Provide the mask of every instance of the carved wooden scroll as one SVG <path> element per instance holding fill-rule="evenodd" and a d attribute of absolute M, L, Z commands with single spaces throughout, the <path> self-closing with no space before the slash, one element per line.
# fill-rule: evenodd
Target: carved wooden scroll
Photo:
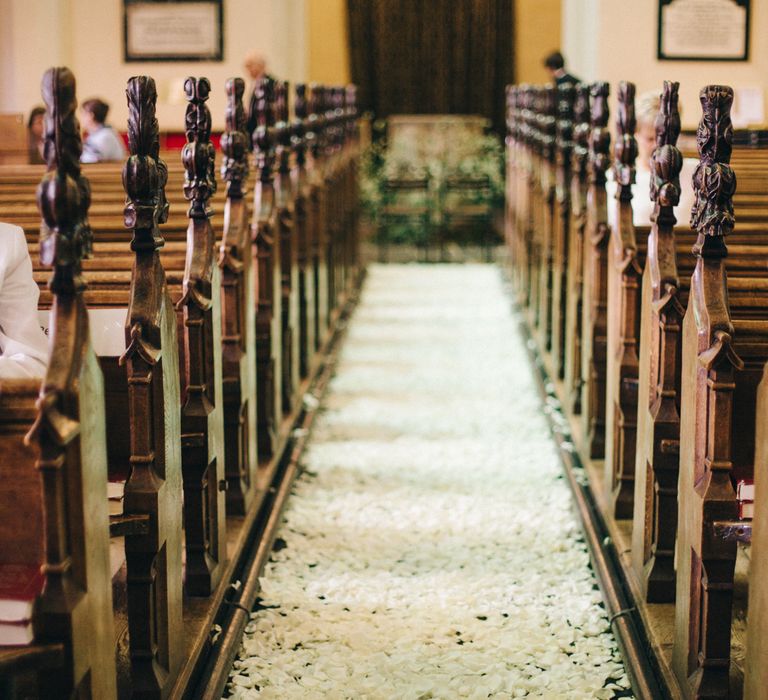
<path fill-rule="evenodd" d="M 299 378 L 299 340 L 298 253 L 295 240 L 294 217 L 294 194 L 291 173 L 292 138 L 292 127 L 289 119 L 288 102 L 289 84 L 284 81 L 277 81 L 275 85 L 276 141 L 277 173 L 276 200 L 281 252 L 281 331 L 282 349 L 281 404 L 283 414 L 290 414 L 294 403 L 294 393 L 298 390 Z"/>
<path fill-rule="evenodd" d="M 256 320 L 258 451 L 261 460 L 269 460 L 274 453 L 282 414 L 282 343 L 281 339 L 282 321 L 282 304 L 281 253 L 274 182 L 274 168 L 276 160 L 276 134 L 275 130 L 274 81 L 268 78 L 257 83 L 251 105 L 251 121 L 257 125 L 252 135 L 259 178 L 254 189 L 253 221 L 251 231 L 257 270 L 257 315 Z"/>
<path fill-rule="evenodd" d="M 307 169 L 308 134 L 310 128 L 308 120 L 307 88 L 305 84 L 300 83 L 295 86 L 294 113 L 291 138 L 292 146 L 295 156 L 295 166 L 292 172 L 295 197 L 294 214 L 295 237 L 297 250 L 299 315 L 298 324 L 298 343 L 299 349 L 298 366 L 300 379 L 305 379 L 309 374 L 309 360 L 316 347 L 316 335 L 314 269 L 314 243 L 312 239 L 314 223 L 311 219 L 312 209 L 310 205 L 311 189 L 310 176 Z"/>
<path fill-rule="evenodd" d="M 214 150 L 210 142 L 211 116 L 206 103 L 211 88 L 207 78 L 189 78 L 184 83 L 188 103 L 185 120 L 186 142 L 181 157 L 185 168 L 184 194 L 190 203 L 186 261 L 181 299 L 176 303 L 180 333 L 182 408 L 182 462 L 184 489 L 184 516 L 186 547 L 186 592 L 191 595 L 209 595 L 218 583 L 226 556 L 225 489 L 225 455 L 223 443 L 220 294 L 218 270 L 214 255 L 215 237 L 210 220 L 209 200 L 216 188 Z"/>
<path fill-rule="evenodd" d="M 569 255 L 569 248 L 571 156 L 573 145 L 573 111 L 575 95 L 575 88 L 571 83 L 567 83 L 558 87 L 555 156 L 556 165 L 555 178 L 555 194 L 553 224 L 551 350 L 553 372 L 557 378 L 563 379 L 564 373 L 567 291 L 567 267 Z"/>
<path fill-rule="evenodd" d="M 677 552 L 677 593 L 674 668 L 686 697 L 728 698 L 731 614 L 736 544 L 718 539 L 713 534 L 714 520 L 732 521 L 738 516 L 731 476 L 735 446 L 733 440 L 734 391 L 737 387 L 737 372 L 744 366 L 734 347 L 734 328 L 730 314 L 725 266 L 725 238 L 734 227 L 733 203 L 736 181 L 730 162 L 732 135 L 730 112 L 733 99 L 732 88 L 711 84 L 699 93 L 703 111 L 697 134 L 700 162 L 694 174 L 695 203 L 690 220 L 699 237 L 693 250 L 698 259 L 691 283 L 689 306 L 683 329 L 682 408 L 679 495 L 679 538 Z"/>
<path fill-rule="evenodd" d="M 310 220 L 312 224 L 312 232 L 309 237 L 312 242 L 311 255 L 312 259 L 316 323 L 315 334 L 317 350 L 326 341 L 330 321 L 328 295 L 327 241 L 326 218 L 327 200 L 324 188 L 325 176 L 324 172 L 325 166 L 324 148 L 326 119 L 323 109 L 323 87 L 314 83 L 310 89 L 310 95 L 308 104 L 307 133 L 308 150 L 311 155 L 310 166 Z"/>
<path fill-rule="evenodd" d="M 539 261 L 540 268 L 538 277 L 539 281 L 537 325 L 541 347 L 545 350 L 551 350 L 552 314 L 553 259 L 555 188 L 556 124 L 557 93 L 554 85 L 547 85 L 541 89 L 540 112 L 537 119 L 539 132 L 539 150 L 540 154 L 539 167 L 541 210 L 536 234 L 540 242 Z"/>
<path fill-rule="evenodd" d="M 640 288 L 646 246 L 637 244 L 633 220 L 632 199 L 632 187 L 635 182 L 635 162 L 637 155 L 637 143 L 634 135 L 636 126 L 634 103 L 635 84 L 621 81 L 618 90 L 617 133 L 613 171 L 616 188 L 616 224 L 610 239 L 608 274 L 608 332 L 605 483 L 609 505 L 613 517 L 620 519 L 632 518 L 633 509 L 639 361 L 638 354 L 640 311 Z"/>
<path fill-rule="evenodd" d="M 581 413 L 582 379 L 583 268 L 584 250 L 584 234 L 586 225 L 587 177 L 590 126 L 589 121 L 589 88 L 587 84 L 579 83 L 576 87 L 576 95 L 574 105 L 574 127 L 573 138 L 574 142 L 571 159 L 571 215 L 568 236 L 567 295 L 565 334 L 565 362 L 566 410 L 573 415 Z"/>
<path fill-rule="evenodd" d="M 526 229 L 528 274 L 527 285 L 527 307 L 531 315 L 533 325 L 537 327 L 540 310 L 540 299 L 541 285 L 540 274 L 542 270 L 541 258 L 542 254 L 541 228 L 544 206 L 541 187 L 541 146 L 542 134 L 540 126 L 540 116 L 542 109 L 542 89 L 539 85 L 530 88 L 527 122 L 528 204 L 526 215 L 527 231 Z"/>
<path fill-rule="evenodd" d="M 345 247 L 343 263 L 345 294 L 357 283 L 359 264 L 359 238 L 358 234 L 359 204 L 358 170 L 357 169 L 359 145 L 358 111 L 357 104 L 357 86 L 351 83 L 343 89 L 345 129 L 343 148 L 345 154 L 344 159 L 345 182 L 344 187 L 345 216 L 344 220 L 345 230 Z"/>
<path fill-rule="evenodd" d="M 221 173 L 227 189 L 224 217 L 224 227 L 218 261 L 221 278 L 222 312 L 222 357 L 224 428 L 227 488 L 226 499 L 227 513 L 244 515 L 253 497 L 256 486 L 257 453 L 256 436 L 257 428 L 255 320 L 255 272 L 251 257 L 251 246 L 246 199 L 250 144 L 243 101 L 245 86 L 243 79 L 233 78 L 226 82 L 227 105 L 226 114 L 226 129 L 221 140 L 223 159 Z"/>
<path fill-rule="evenodd" d="M 683 160 L 676 143 L 680 132 L 680 118 L 678 110 L 678 83 L 665 80 L 656 125 L 656 148 L 652 156 L 651 195 L 654 205 L 642 288 L 638 417 L 632 551 L 635 573 L 644 597 L 650 602 L 673 602 L 675 595 L 674 553 L 677 530 L 677 492 L 679 459 L 681 330 L 685 311 L 678 274 L 674 226 L 676 222 L 673 209 L 680 199 L 680 172 Z"/>
<path fill-rule="evenodd" d="M 520 145 L 518 152 L 520 159 L 519 193 L 518 200 L 520 204 L 517 211 L 516 226 L 520 243 L 519 283 L 518 302 L 526 308 L 529 307 L 533 285 L 531 283 L 533 266 L 532 234 L 533 224 L 532 220 L 533 200 L 533 129 L 532 125 L 533 115 L 533 87 L 526 84 L 521 86 L 521 101 L 519 133 L 520 137 Z"/>
<path fill-rule="evenodd" d="M 142 76 L 129 79 L 126 91 L 129 110 L 128 128 L 130 155 L 122 173 L 126 192 L 125 225 L 133 231 L 131 247 L 135 254 L 126 329 L 126 351 L 120 361 L 126 365 L 130 419 L 131 448 L 130 455 L 131 472 L 125 486 L 124 515 L 149 515 L 149 532 L 126 535 L 126 546 L 130 652 L 134 690 L 148 697 L 162 697 L 172 687 L 182 659 L 182 610 L 181 511 L 182 485 L 179 411 L 180 399 L 176 319 L 159 253 L 164 243 L 159 227 L 169 216 L 165 190 L 168 175 L 166 164 L 159 158 L 159 128 L 155 113 L 157 95 L 153 78 Z"/>
<path fill-rule="evenodd" d="M 608 248 L 610 229 L 607 223 L 606 171 L 610 163 L 610 134 L 607 126 L 609 114 L 608 107 L 609 84 L 604 82 L 596 82 L 591 87 L 591 131 L 589 137 L 589 184 L 587 200 L 587 217 L 584 240 L 583 316 L 582 329 L 582 409 L 585 456 L 590 459 L 603 458 L 605 445 L 605 410 L 607 345 L 607 290 Z"/>
<path fill-rule="evenodd" d="M 339 166 L 338 151 L 339 115 L 337 111 L 337 102 L 335 95 L 334 88 L 326 86 L 322 89 L 320 103 L 325 114 L 324 135 L 322 141 L 325 163 L 324 169 L 325 209 L 325 217 L 324 228 L 326 232 L 325 243 L 326 249 L 328 318 L 331 319 L 335 308 L 338 279 L 338 271 L 336 263 L 341 231 L 337 192 L 338 164 Z"/>
<path fill-rule="evenodd" d="M 47 108 L 44 151 L 48 169 L 36 193 L 41 216 L 40 261 L 53 269 L 49 287 L 54 297 L 50 330 L 50 360 L 37 403 L 37 418 L 26 439 L 39 447 L 38 469 L 41 475 L 44 504 L 45 588 L 35 612 L 36 642 L 63 642 L 67 650 L 66 667 L 41 679 L 41 697 L 73 696 L 95 698 L 116 697 L 116 681 L 109 555 L 105 420 L 103 378 L 89 340 L 89 323 L 83 295 L 86 286 L 81 272 L 82 258 L 91 254 L 92 234 L 88 221 L 90 188 L 80 169 L 81 139 L 76 113 L 76 80 L 68 68 L 51 68 L 43 76 L 42 93 Z"/>

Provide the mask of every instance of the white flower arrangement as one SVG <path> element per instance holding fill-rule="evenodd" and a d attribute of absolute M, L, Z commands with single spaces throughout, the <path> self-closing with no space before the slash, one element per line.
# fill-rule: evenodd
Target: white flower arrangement
<path fill-rule="evenodd" d="M 371 266 L 361 303 L 349 327 L 338 370 L 312 433 L 302 475 L 295 485 L 273 555 L 263 575 L 260 607 L 252 616 L 226 692 L 233 698 L 353 698 L 357 699 L 496 698 L 606 699 L 629 696 L 629 683 L 613 638 L 523 346 L 496 268 L 471 266 Z"/>

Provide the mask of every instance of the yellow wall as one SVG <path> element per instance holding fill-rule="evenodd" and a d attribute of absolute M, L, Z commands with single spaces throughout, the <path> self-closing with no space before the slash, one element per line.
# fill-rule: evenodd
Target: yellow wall
<path fill-rule="evenodd" d="M 307 24 L 307 75 L 309 81 L 327 84 L 347 84 L 350 80 L 347 16 L 347 0 L 307 0 L 306 14 Z"/>
<path fill-rule="evenodd" d="M 546 82 L 549 78 L 542 62 L 546 55 L 552 51 L 560 49 L 561 41 L 561 0 L 515 0 L 515 82 L 539 83 Z"/>

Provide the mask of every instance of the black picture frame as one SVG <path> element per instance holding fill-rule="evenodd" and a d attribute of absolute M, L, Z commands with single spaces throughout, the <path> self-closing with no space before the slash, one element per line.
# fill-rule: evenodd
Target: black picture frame
<path fill-rule="evenodd" d="M 751 0 L 713 0 L 713 2 L 728 2 L 745 9 L 744 18 L 744 39 L 742 52 L 737 56 L 726 56 L 706 51 L 706 42 L 702 42 L 702 51 L 684 55 L 678 54 L 670 55 L 664 52 L 665 37 L 664 16 L 664 8 L 681 0 L 658 0 L 657 58 L 658 60 L 673 61 L 709 61 L 744 62 L 749 60 L 751 21 Z"/>
<path fill-rule="evenodd" d="M 219 62 L 224 61 L 224 0 L 123 0 L 123 55 L 125 63 L 138 62 L 188 62 L 192 61 Z M 164 17 L 166 22 L 176 22 L 180 29 L 197 26 L 204 34 L 213 32 L 213 36 L 206 36 L 206 43 L 194 42 L 201 36 L 183 31 L 168 33 L 168 37 L 176 37 L 176 44 L 171 46 L 172 41 L 164 49 L 156 34 L 145 42 L 137 35 L 141 30 L 142 22 L 155 26 L 158 17 Z M 215 25 L 211 28 L 195 20 L 203 16 L 213 18 Z M 153 49 L 137 50 L 137 44 L 150 43 Z M 183 45 L 183 36 L 189 36 L 189 48 Z"/>

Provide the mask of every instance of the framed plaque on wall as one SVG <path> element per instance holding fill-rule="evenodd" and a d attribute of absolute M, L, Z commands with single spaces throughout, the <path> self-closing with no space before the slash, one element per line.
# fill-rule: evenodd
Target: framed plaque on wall
<path fill-rule="evenodd" d="M 658 27 L 658 60 L 747 61 L 749 56 L 750 0 L 659 0 Z"/>
<path fill-rule="evenodd" d="M 123 0 L 124 16 L 124 57 L 126 62 L 145 61 L 223 61 L 223 0 Z"/>

